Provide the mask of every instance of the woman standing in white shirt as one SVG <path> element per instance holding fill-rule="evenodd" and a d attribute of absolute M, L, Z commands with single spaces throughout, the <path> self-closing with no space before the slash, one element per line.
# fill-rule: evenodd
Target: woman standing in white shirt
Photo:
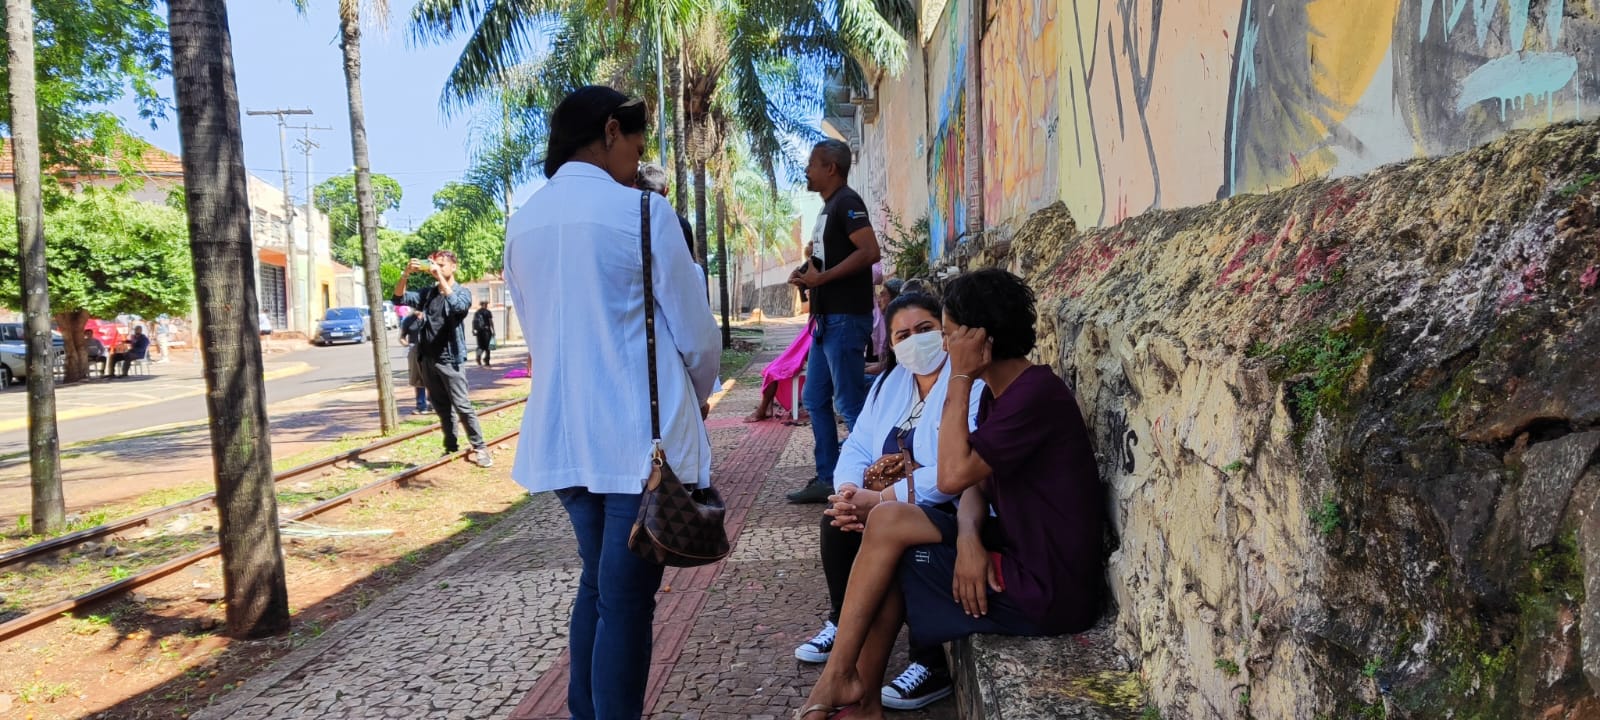
<path fill-rule="evenodd" d="M 631 554 L 626 542 L 650 468 L 651 439 L 639 191 L 630 188 L 644 150 L 648 112 L 644 104 L 609 88 L 590 86 L 574 91 L 552 112 L 545 175 L 551 179 L 512 217 L 507 230 L 505 277 L 527 339 L 534 370 L 512 477 L 531 492 L 554 491 L 570 514 L 583 567 L 570 625 L 569 712 L 579 720 L 641 717 L 651 654 L 653 614 L 664 568 Z M 712 392 L 720 360 L 720 335 L 674 212 L 664 199 L 652 193 L 649 205 L 663 450 L 684 483 L 708 483 L 712 457 L 701 409 Z"/>
<path fill-rule="evenodd" d="M 831 602 L 829 620 L 814 637 L 796 648 L 795 657 L 805 663 L 825 663 L 830 656 L 852 566 L 861 546 L 864 521 L 870 508 L 884 501 L 914 502 L 934 508 L 952 503 L 956 498 L 937 490 L 937 458 L 939 419 L 945 399 L 950 373 L 943 344 L 942 308 L 938 300 L 924 293 L 901 294 L 883 310 L 891 352 L 886 354 L 887 369 L 870 390 L 854 430 L 844 444 L 836 471 L 834 501 L 821 520 L 820 553 Z M 941 646 L 911 647 L 909 667 L 880 691 L 884 706 L 899 710 L 916 710 L 951 694 L 953 686 Z M 977 400 L 969 401 L 969 423 L 976 422 Z M 902 446 L 910 451 L 909 465 L 901 452 Z"/>

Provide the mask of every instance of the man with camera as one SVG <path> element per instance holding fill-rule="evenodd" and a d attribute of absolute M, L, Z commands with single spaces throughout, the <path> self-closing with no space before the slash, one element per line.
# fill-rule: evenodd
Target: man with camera
<path fill-rule="evenodd" d="M 471 309 L 472 301 L 470 290 L 456 282 L 457 258 L 450 250 L 437 250 L 426 260 L 413 259 L 409 261 L 395 289 L 392 304 L 410 306 L 419 315 L 415 331 L 419 365 L 428 394 L 441 421 L 446 455 L 457 452 L 458 445 L 453 416 L 458 415 L 472 446 L 469 458 L 481 467 L 491 467 L 493 462 L 468 394 L 468 386 L 462 366 L 466 358 L 464 323 Z M 434 285 L 420 292 L 406 290 L 411 273 L 425 272 L 435 280 Z"/>

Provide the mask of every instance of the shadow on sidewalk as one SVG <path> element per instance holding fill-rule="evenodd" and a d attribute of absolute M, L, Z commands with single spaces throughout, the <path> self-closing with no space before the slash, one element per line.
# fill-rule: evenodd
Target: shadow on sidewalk
<path fill-rule="evenodd" d="M 87 716 L 108 720 L 133 720 L 186 717 L 226 697 L 229 691 L 244 684 L 296 649 L 315 641 L 337 623 L 347 621 L 381 597 L 397 589 L 472 540 L 494 530 L 504 520 L 525 508 L 530 500 L 524 498 L 497 513 L 468 511 L 458 514 L 466 529 L 383 565 L 312 606 L 299 609 L 292 618 L 289 633 L 259 640 L 230 640 L 222 636 L 220 604 L 203 611 L 203 617 L 167 615 L 168 610 L 186 603 L 172 602 L 156 608 L 125 600 L 104 607 L 98 612 L 114 617 L 111 625 L 121 636 L 110 652 L 134 657 L 167 650 L 167 640 L 176 636 L 204 643 L 190 652 L 211 650 L 207 660 L 166 682 Z M 285 546 L 285 553 L 306 558 L 327 554 L 329 545 L 311 541 Z M 423 478 L 407 484 L 404 489 L 420 489 L 434 485 Z M 125 643 L 139 643 L 135 649 L 123 649 Z M 345 550 L 343 556 L 357 555 L 360 551 Z"/>

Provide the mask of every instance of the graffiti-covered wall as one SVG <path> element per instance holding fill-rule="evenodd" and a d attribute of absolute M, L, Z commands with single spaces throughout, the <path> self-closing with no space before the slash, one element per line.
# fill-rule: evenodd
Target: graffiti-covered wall
<path fill-rule="evenodd" d="M 1084 226 L 1109 225 L 1151 209 L 1195 205 L 1227 196 L 1280 189 L 1316 177 L 1358 174 L 1390 162 L 1464 150 L 1515 129 L 1596 116 L 1600 109 L 1600 0 L 1185 0 L 990 0 L 973 13 L 973 0 L 950 0 L 909 64 L 924 63 L 926 83 L 879 86 L 882 105 L 907 104 L 906 92 L 926 103 L 927 159 L 886 153 L 891 195 L 897 168 L 926 171 L 928 204 L 936 252 L 966 236 L 969 209 L 963 186 L 968 173 L 982 173 L 982 222 L 989 231 L 1007 234 L 1030 213 L 1060 199 Z M 967 127 L 969 102 L 978 102 L 981 127 Z M 981 63 L 979 73 L 966 72 L 970 62 Z"/>
<path fill-rule="evenodd" d="M 929 213 L 931 232 L 931 251 L 934 257 L 940 256 L 947 244 L 957 241 L 963 236 L 967 225 L 966 175 L 968 163 L 967 122 L 968 89 L 966 85 L 967 67 L 971 47 L 968 17 L 971 3 L 979 0 L 949 0 L 926 52 L 928 70 L 927 85 L 931 142 L 928 161 Z"/>

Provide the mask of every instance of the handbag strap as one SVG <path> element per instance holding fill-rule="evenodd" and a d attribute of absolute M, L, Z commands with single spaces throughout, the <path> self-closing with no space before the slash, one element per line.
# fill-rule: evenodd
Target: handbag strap
<path fill-rule="evenodd" d="M 657 352 L 656 341 L 651 240 L 650 191 L 643 191 L 640 196 L 641 208 L 641 248 L 643 275 L 645 324 L 648 354 L 649 389 L 651 413 L 651 431 L 656 453 L 659 454 L 662 436 L 660 420 L 660 402 L 658 386 L 658 373 L 656 361 Z"/>

